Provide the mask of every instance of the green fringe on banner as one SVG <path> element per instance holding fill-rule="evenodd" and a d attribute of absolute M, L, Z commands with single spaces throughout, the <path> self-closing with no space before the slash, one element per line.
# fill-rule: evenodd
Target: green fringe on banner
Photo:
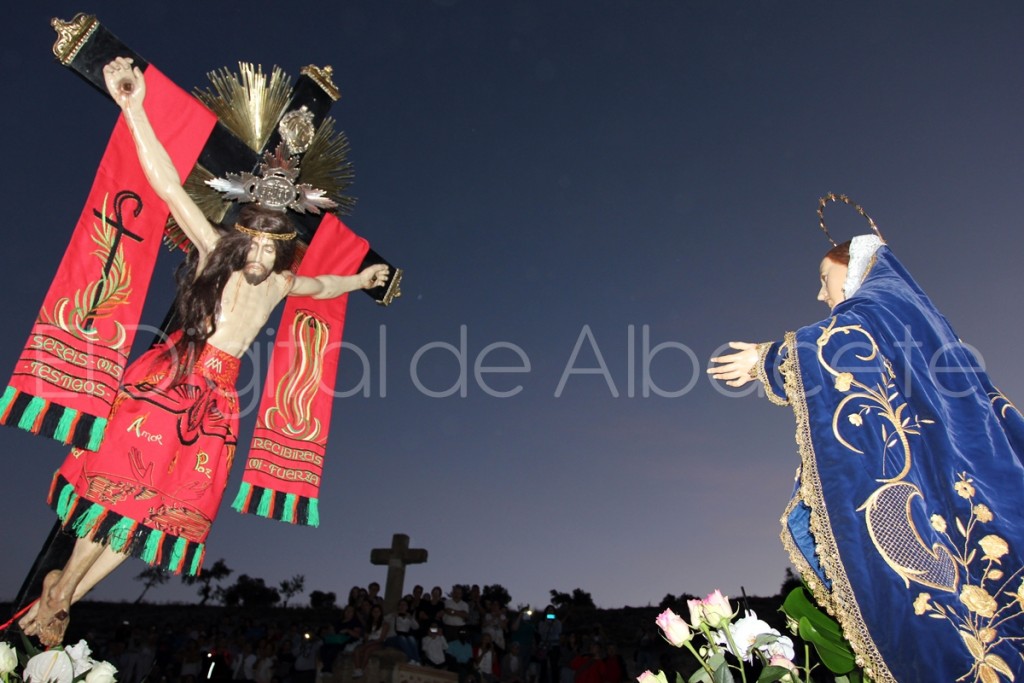
<path fill-rule="evenodd" d="M 62 488 L 58 498 L 58 502 L 56 508 L 56 514 L 62 521 L 67 518 L 70 508 L 77 496 L 72 485 L 68 484 Z"/>
<path fill-rule="evenodd" d="M 188 543 L 187 539 L 183 537 L 178 537 L 175 542 L 172 549 L 171 556 L 167 564 L 169 570 L 176 573 L 180 572 L 180 566 L 184 560 L 184 556 Z"/>
<path fill-rule="evenodd" d="M 99 518 L 102 517 L 106 510 L 102 505 L 92 503 L 81 516 L 79 516 L 72 525 L 72 529 L 79 538 L 88 536 L 93 529 Z"/>
<path fill-rule="evenodd" d="M 94 451 L 98 450 L 102 441 L 108 420 L 105 418 L 96 418 L 90 429 L 89 439 L 87 444 L 85 447 L 86 450 Z"/>
<path fill-rule="evenodd" d="M 69 442 L 71 437 L 70 433 L 71 427 L 78 415 L 78 411 L 74 409 L 65 407 L 57 427 L 54 433 L 53 438 L 65 444 Z"/>
<path fill-rule="evenodd" d="M 150 529 L 148 533 L 142 553 L 139 558 L 151 565 L 155 563 L 158 550 L 163 539 L 164 532 Z"/>
<path fill-rule="evenodd" d="M 0 399 L 0 415 L 6 413 L 10 405 L 18 394 L 18 390 L 13 387 L 8 385 Z"/>
<path fill-rule="evenodd" d="M 136 524 L 133 519 L 126 517 L 122 517 L 110 530 L 107 535 L 108 542 L 112 550 L 116 552 L 122 552 L 130 540 L 129 533 Z"/>
<path fill-rule="evenodd" d="M 307 518 L 307 526 L 318 527 L 319 525 L 318 498 L 310 498 L 309 502 Z"/>
<path fill-rule="evenodd" d="M 196 544 L 196 546 L 191 567 L 188 573 L 192 576 L 196 576 L 199 572 L 205 552 L 205 545 L 201 543 Z"/>
<path fill-rule="evenodd" d="M 252 487 L 251 483 L 243 482 L 233 502 L 231 507 L 235 510 L 241 513 L 245 513 L 245 509 Z"/>
<path fill-rule="evenodd" d="M 285 495 L 284 508 L 281 518 L 282 521 L 295 524 L 295 511 L 298 498 L 297 494 L 289 493 Z"/>
<path fill-rule="evenodd" d="M 19 428 L 31 432 L 35 431 L 34 426 L 37 419 L 41 413 L 47 406 L 47 401 L 39 397 L 33 397 L 30 401 L 22 415 L 18 423 Z"/>
<path fill-rule="evenodd" d="M 266 518 L 270 518 L 270 506 L 273 499 L 274 493 L 271 489 L 264 489 L 261 495 L 257 510 L 257 515 Z"/>

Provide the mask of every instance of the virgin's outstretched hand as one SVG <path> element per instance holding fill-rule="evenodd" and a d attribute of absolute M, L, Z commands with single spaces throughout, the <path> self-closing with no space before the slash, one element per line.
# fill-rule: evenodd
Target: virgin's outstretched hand
<path fill-rule="evenodd" d="M 751 373 L 759 359 L 758 344 L 745 342 L 729 342 L 729 347 L 736 350 L 735 352 L 711 358 L 710 363 L 718 365 L 710 365 L 706 371 L 713 379 L 722 381 L 729 386 L 740 387 L 756 379 Z"/>

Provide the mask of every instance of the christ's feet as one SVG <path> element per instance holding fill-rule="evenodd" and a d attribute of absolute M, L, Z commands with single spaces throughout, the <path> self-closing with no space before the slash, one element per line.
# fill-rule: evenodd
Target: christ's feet
<path fill-rule="evenodd" d="M 26 615 L 19 621 L 19 625 L 26 635 L 37 637 L 44 646 L 51 647 L 60 645 L 69 622 L 70 597 L 65 595 L 60 585 L 61 571 L 55 570 L 48 573 L 44 579 L 42 594 Z"/>

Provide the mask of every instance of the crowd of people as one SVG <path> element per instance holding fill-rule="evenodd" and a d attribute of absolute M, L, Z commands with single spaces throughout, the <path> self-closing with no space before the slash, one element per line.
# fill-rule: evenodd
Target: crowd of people
<path fill-rule="evenodd" d="M 333 617 L 314 623 L 223 616 L 214 623 L 190 622 L 176 626 L 142 628 L 125 626 L 106 643 L 99 634 L 86 638 L 118 668 L 118 683 L 198 683 L 202 681 L 241 683 L 312 683 L 332 679 L 350 658 L 351 678 L 363 678 L 373 655 L 386 647 L 400 652 L 397 661 L 454 672 L 460 683 L 622 683 L 627 677 L 627 663 L 599 629 L 569 632 L 553 606 L 538 613 L 528 609 L 511 609 L 500 600 L 482 597 L 479 586 L 454 586 L 446 595 L 439 586 L 426 593 L 420 585 L 399 601 L 396 609 L 386 614 L 378 583 L 352 588 L 346 602 Z"/>
<path fill-rule="evenodd" d="M 337 627 L 323 634 L 321 660 L 328 671 L 339 653 L 352 653 L 354 678 L 361 677 L 371 655 L 380 648 L 389 647 L 402 651 L 409 663 L 447 670 L 458 674 L 460 682 L 496 683 L 618 683 L 625 678 L 625 664 L 615 647 L 597 634 L 590 634 L 584 639 L 573 633 L 563 633 L 562 622 L 553 606 L 538 614 L 528 609 L 511 610 L 500 599 L 483 596 L 479 586 L 453 586 L 447 596 L 438 585 L 428 593 L 420 586 L 401 599 L 393 612 L 385 614 L 379 584 L 371 583 L 366 589 L 353 586 Z"/>

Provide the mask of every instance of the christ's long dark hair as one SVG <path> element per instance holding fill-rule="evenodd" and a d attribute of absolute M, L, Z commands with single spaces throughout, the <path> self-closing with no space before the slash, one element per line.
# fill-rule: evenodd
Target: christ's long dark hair
<path fill-rule="evenodd" d="M 177 290 L 174 322 L 168 332 L 182 330 L 182 335 L 168 352 L 177 361 L 174 383 L 179 382 L 190 372 L 210 336 L 215 333 L 222 294 L 231 274 L 244 268 L 253 237 L 234 228 L 234 222 L 250 229 L 273 234 L 287 234 L 294 229 L 286 214 L 262 208 L 252 203 L 242 208 L 232 225 L 215 226 L 221 235 L 215 247 L 208 255 L 202 271 L 197 272 L 199 258 L 198 249 L 192 248 L 176 272 Z M 273 272 L 281 272 L 291 267 L 295 254 L 296 240 L 275 240 L 276 252 Z"/>

